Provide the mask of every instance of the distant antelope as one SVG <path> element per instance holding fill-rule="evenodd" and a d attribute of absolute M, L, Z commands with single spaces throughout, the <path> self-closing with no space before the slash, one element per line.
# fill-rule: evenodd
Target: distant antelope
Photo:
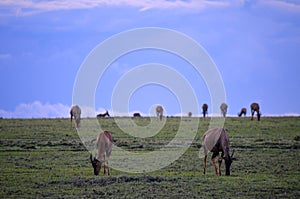
<path fill-rule="evenodd" d="M 103 118 L 107 116 L 110 117 L 110 116 L 107 110 L 106 111 L 104 114 L 101 114 L 101 113 L 97 115 L 97 118 Z"/>
<path fill-rule="evenodd" d="M 108 131 L 102 131 L 97 137 L 97 147 L 98 151 L 97 158 L 96 157 L 92 158 L 92 154 L 90 154 L 90 160 L 94 169 L 94 175 L 99 175 L 101 168 L 102 164 L 104 164 L 104 169 L 103 174 L 105 175 L 107 169 L 107 174 L 110 175 L 110 170 L 108 166 L 108 161 L 109 161 L 112 150 L 113 140 L 112 133 Z"/>
<path fill-rule="evenodd" d="M 135 113 L 134 112 L 133 117 L 141 117 L 141 114 L 139 113 Z"/>
<path fill-rule="evenodd" d="M 163 114 L 163 107 L 159 105 L 156 107 L 156 114 L 159 119 L 162 120 Z"/>
<path fill-rule="evenodd" d="M 245 118 L 247 111 L 247 109 L 246 108 L 242 108 L 240 112 L 239 114 L 238 112 L 238 116 L 241 117 L 243 114 Z"/>
<path fill-rule="evenodd" d="M 226 117 L 228 105 L 226 103 L 222 103 L 220 107 L 222 115 L 224 116 L 222 117 Z"/>
<path fill-rule="evenodd" d="M 192 112 L 188 112 L 188 117 L 192 117 Z"/>
<path fill-rule="evenodd" d="M 209 130 L 205 132 L 203 136 L 203 140 L 204 154 L 205 154 L 204 159 L 204 163 L 203 174 L 207 173 L 206 172 L 206 162 L 207 156 L 209 151 L 213 153 L 211 159 L 213 165 L 215 170 L 215 173 L 220 176 L 221 176 L 221 168 L 222 160 L 224 159 L 225 161 L 226 175 L 230 175 L 230 167 L 232 163 L 232 161 L 236 159 L 234 158 L 233 157 L 234 151 L 233 149 L 231 156 L 229 153 L 230 147 L 229 142 L 229 138 L 226 130 L 222 128 L 215 128 Z M 214 160 L 219 154 L 221 151 L 221 155 L 218 159 L 218 170 L 217 168 Z"/>
<path fill-rule="evenodd" d="M 202 106 L 203 119 L 204 118 L 205 118 L 207 114 L 208 106 L 205 102 Z"/>
<path fill-rule="evenodd" d="M 257 120 L 260 121 L 260 118 L 261 114 L 259 110 L 260 108 L 258 103 L 252 103 L 250 107 L 251 109 L 251 116 L 252 114 L 251 120 L 253 120 L 254 114 L 256 111 L 257 115 Z"/>
<path fill-rule="evenodd" d="M 72 129 L 72 120 L 73 116 L 75 120 L 74 124 L 75 128 L 78 128 L 80 124 L 81 109 L 80 108 L 78 105 L 75 105 L 71 107 L 70 114 L 70 126 Z"/>

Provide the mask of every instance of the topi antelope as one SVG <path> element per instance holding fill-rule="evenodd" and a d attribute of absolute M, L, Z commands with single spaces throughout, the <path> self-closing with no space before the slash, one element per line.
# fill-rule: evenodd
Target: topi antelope
<path fill-rule="evenodd" d="M 247 109 L 246 108 L 242 108 L 240 113 L 238 113 L 238 115 L 240 118 L 243 114 L 245 118 L 247 111 Z"/>
<path fill-rule="evenodd" d="M 222 161 L 224 158 L 225 162 L 225 167 L 226 171 L 225 173 L 226 175 L 230 175 L 230 167 L 232 163 L 232 161 L 236 159 L 234 157 L 233 159 L 234 151 L 233 149 L 231 156 L 229 153 L 230 146 L 229 145 L 229 138 L 227 133 L 225 129 L 221 128 L 215 128 L 209 130 L 205 132 L 203 136 L 203 140 L 204 154 L 205 154 L 204 159 L 204 163 L 203 174 L 207 173 L 206 172 L 206 163 L 207 155 L 209 151 L 213 153 L 211 159 L 213 165 L 215 170 L 215 173 L 220 176 L 221 176 L 221 167 Z M 215 161 L 215 159 L 219 154 L 221 151 L 221 155 L 218 159 L 218 169 L 217 169 Z"/>
<path fill-rule="evenodd" d="M 204 118 L 205 118 L 207 114 L 208 106 L 205 102 L 202 106 L 203 119 Z"/>
<path fill-rule="evenodd" d="M 102 131 L 97 137 L 97 147 L 98 151 L 97 158 L 96 157 L 92 158 L 92 154 L 90 154 L 90 160 L 94 169 L 94 175 L 99 175 L 101 168 L 102 164 L 104 164 L 104 169 L 103 174 L 105 175 L 107 169 L 107 174 L 110 175 L 110 170 L 108 166 L 108 162 L 112 151 L 113 139 L 111 132 L 107 131 Z"/>
<path fill-rule="evenodd" d="M 135 113 L 134 112 L 133 117 L 141 117 L 141 114 L 139 113 Z"/>
<path fill-rule="evenodd" d="M 253 120 L 254 114 L 256 111 L 257 115 L 257 120 L 260 121 L 260 118 L 261 114 L 259 110 L 260 108 L 258 103 L 252 103 L 250 107 L 251 109 L 251 120 Z"/>
<path fill-rule="evenodd" d="M 222 115 L 224 116 L 222 117 L 226 117 L 228 105 L 226 103 L 222 103 L 220 107 Z"/>
<path fill-rule="evenodd" d="M 104 114 L 101 114 L 101 113 L 97 115 L 97 118 L 105 118 L 106 116 L 110 117 L 110 116 L 107 110 L 106 111 Z"/>
<path fill-rule="evenodd" d="M 162 120 L 163 114 L 163 107 L 159 105 L 156 107 L 156 114 L 159 119 Z"/>
<path fill-rule="evenodd" d="M 74 124 L 75 128 L 78 128 L 80 124 L 81 109 L 80 108 L 78 105 L 75 105 L 71 107 L 70 114 L 70 126 L 72 129 L 72 120 L 73 116 L 75 120 Z"/>

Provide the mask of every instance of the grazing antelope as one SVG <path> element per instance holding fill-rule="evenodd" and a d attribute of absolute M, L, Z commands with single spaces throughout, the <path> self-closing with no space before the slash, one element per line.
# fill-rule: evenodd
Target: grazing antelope
<path fill-rule="evenodd" d="M 224 116 L 222 117 L 226 117 L 228 105 L 226 103 L 222 103 L 220 107 L 222 115 Z"/>
<path fill-rule="evenodd" d="M 208 151 L 213 152 L 211 159 L 213 166 L 214 164 L 215 173 L 220 176 L 221 176 L 221 169 L 220 169 L 223 158 L 225 161 L 226 175 L 230 175 L 230 167 L 232 163 L 232 161 L 236 159 L 234 157 L 233 159 L 234 149 L 230 157 L 229 150 L 230 149 L 229 142 L 229 138 L 227 133 L 225 129 L 221 128 L 215 128 L 209 130 L 205 132 L 203 136 L 203 140 L 204 154 L 205 154 L 204 159 L 204 163 L 203 174 L 207 173 L 206 172 L 206 162 Z M 218 170 L 215 163 L 215 159 L 219 154 L 221 151 L 221 155 L 218 160 Z"/>
<path fill-rule="evenodd" d="M 251 116 L 252 114 L 251 120 L 253 120 L 254 114 L 256 111 L 257 115 L 257 120 L 260 121 L 260 118 L 261 114 L 259 110 L 260 108 L 258 103 L 252 103 L 250 107 L 251 109 Z"/>
<path fill-rule="evenodd" d="M 72 118 L 74 117 L 75 122 L 74 123 L 75 128 L 78 128 L 80 124 L 81 109 L 80 108 L 78 105 L 75 105 L 71 107 L 70 112 L 70 126 L 72 129 Z"/>
<path fill-rule="evenodd" d="M 239 114 L 238 112 L 238 116 L 241 117 L 243 114 L 245 118 L 247 111 L 247 109 L 246 108 L 242 108 L 240 112 Z"/>
<path fill-rule="evenodd" d="M 139 113 L 135 113 L 134 112 L 133 117 L 141 117 L 141 114 Z"/>
<path fill-rule="evenodd" d="M 110 117 L 110 116 L 107 110 L 106 111 L 104 114 L 101 114 L 101 113 L 97 115 L 97 118 L 105 118 L 106 116 Z"/>
<path fill-rule="evenodd" d="M 156 107 L 156 114 L 159 119 L 160 117 L 160 120 L 162 120 L 163 114 L 163 107 L 159 105 Z"/>
<path fill-rule="evenodd" d="M 202 106 L 203 119 L 204 118 L 205 118 L 207 114 L 208 106 L 205 102 Z"/>
<path fill-rule="evenodd" d="M 103 174 L 105 175 L 107 169 L 107 174 L 110 175 L 110 170 L 108 166 L 108 162 L 112 151 L 113 139 L 111 132 L 107 131 L 102 131 L 97 137 L 97 141 L 96 139 L 98 152 L 97 157 L 92 158 L 92 154 L 90 154 L 90 160 L 94 169 L 94 175 L 99 175 L 101 168 L 102 164 L 104 164 L 104 169 Z"/>

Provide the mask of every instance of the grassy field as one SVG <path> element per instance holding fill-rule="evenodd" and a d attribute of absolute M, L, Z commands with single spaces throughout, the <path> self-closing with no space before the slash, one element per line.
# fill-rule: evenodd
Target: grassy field
<path fill-rule="evenodd" d="M 224 127 L 228 129 L 231 142 L 235 149 L 235 157 L 239 159 L 233 163 L 231 169 L 231 176 L 216 176 L 213 171 L 213 166 L 208 161 L 206 177 L 202 175 L 203 161 L 199 157 L 200 139 L 203 133 L 207 130 L 210 120 L 209 118 L 187 118 L 183 120 L 200 120 L 198 133 L 194 141 L 187 151 L 177 160 L 165 168 L 149 173 L 136 174 L 123 172 L 113 169 L 111 171 L 111 176 L 94 176 L 92 167 L 89 161 L 89 153 L 82 144 L 75 129 L 70 129 L 69 119 L 0 119 L 0 167 L 1 171 L 0 178 L 0 198 L 141 198 L 289 198 L 300 198 L 300 117 L 263 117 L 260 122 L 252 121 L 248 118 L 227 118 Z M 180 118 L 169 118 L 160 133 L 151 138 L 138 139 L 124 134 L 115 123 L 114 118 L 98 120 L 102 128 L 112 131 L 117 146 L 133 151 L 138 150 L 146 152 L 160 148 L 173 138 L 179 126 Z M 148 118 L 134 120 L 139 126 L 146 126 L 149 122 Z M 136 148 L 132 146 L 140 146 Z"/>

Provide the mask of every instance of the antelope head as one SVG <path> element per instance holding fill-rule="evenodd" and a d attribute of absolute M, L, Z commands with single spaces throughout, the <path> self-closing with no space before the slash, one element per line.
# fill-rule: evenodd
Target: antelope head
<path fill-rule="evenodd" d="M 234 159 L 235 160 L 237 159 L 233 157 L 234 153 L 234 149 L 233 148 L 231 156 L 228 155 L 228 157 L 225 157 L 225 161 L 226 173 L 225 175 L 229 176 L 230 174 L 230 167 Z"/>
<path fill-rule="evenodd" d="M 97 175 L 95 176 L 99 175 L 99 174 L 101 167 L 101 162 L 94 157 L 94 159 L 92 158 L 92 154 L 90 154 L 90 160 L 94 169 L 94 175 Z"/>

